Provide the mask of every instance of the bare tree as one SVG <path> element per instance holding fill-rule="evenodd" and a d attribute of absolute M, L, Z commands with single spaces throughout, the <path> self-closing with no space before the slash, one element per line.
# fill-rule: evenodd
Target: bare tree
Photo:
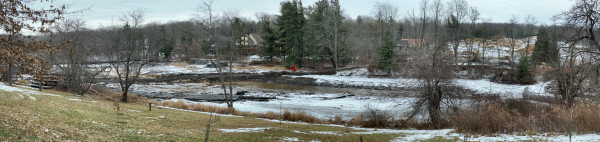
<path fill-rule="evenodd" d="M 243 21 L 237 17 L 239 17 L 240 10 L 238 9 L 228 9 L 230 10 L 223 11 L 225 19 L 229 22 L 230 31 L 228 32 L 228 36 L 233 39 L 233 40 L 229 42 L 229 84 L 229 94 L 225 93 L 227 101 L 226 101 L 229 108 L 233 108 L 233 96 L 232 89 L 233 73 L 232 69 L 233 63 L 233 57 L 237 55 L 237 45 L 241 45 L 241 38 L 245 35 L 247 34 L 246 30 L 243 25 Z M 229 95 L 228 97 L 226 96 Z"/>
<path fill-rule="evenodd" d="M 486 54 L 487 49 L 485 48 L 489 48 L 489 46 L 490 42 L 487 41 L 491 39 L 491 37 L 487 35 L 490 33 L 489 28 L 492 21 L 492 18 L 488 18 L 490 19 L 483 19 L 482 24 L 484 26 L 480 27 L 483 32 L 482 42 L 480 42 L 480 47 L 479 51 L 481 52 L 481 70 L 483 71 L 486 64 L 489 60 L 487 57 L 487 52 Z M 480 74 L 482 75 L 484 74 Z M 481 77 L 483 76 L 479 76 Z"/>
<path fill-rule="evenodd" d="M 518 19 L 515 15 L 511 15 L 513 16 L 509 19 L 509 22 L 507 26 L 506 24 L 505 30 L 508 35 L 509 39 L 510 51 L 511 59 L 510 57 L 511 69 L 514 67 L 514 62 L 515 58 L 514 55 L 516 43 L 518 39 L 517 32 L 518 27 L 519 29 L 519 24 Z"/>
<path fill-rule="evenodd" d="M 61 31 L 61 33 L 55 36 L 54 39 L 61 42 L 70 42 L 67 46 L 70 50 L 63 50 L 61 53 L 62 64 L 58 66 L 61 70 L 61 76 L 63 77 L 63 81 L 59 83 L 59 86 L 65 87 L 64 89 L 71 91 L 75 91 L 78 95 L 82 95 L 86 93 L 94 82 L 97 76 L 110 66 L 101 65 L 96 67 L 88 67 L 88 61 L 94 57 L 99 52 L 98 41 L 95 34 L 86 27 L 86 22 L 80 17 L 70 17 L 61 20 L 55 27 L 56 30 Z"/>
<path fill-rule="evenodd" d="M 118 18 L 121 21 L 125 23 L 127 23 L 134 28 L 138 28 L 138 25 L 141 25 L 144 21 L 145 12 L 141 9 L 139 8 L 134 10 L 126 12 L 127 13 L 122 13 L 122 16 Z"/>
<path fill-rule="evenodd" d="M 392 30 L 399 13 L 399 7 L 395 6 L 388 2 L 376 2 L 375 6 L 373 8 L 372 14 L 379 24 L 379 33 L 378 33 L 381 39 L 383 37 L 385 32 L 384 31 Z M 380 44 L 383 44 L 384 40 L 380 40 Z"/>
<path fill-rule="evenodd" d="M 440 36 L 439 39 L 434 39 L 432 45 L 432 50 L 426 53 L 423 51 L 416 51 L 411 58 L 413 58 L 412 63 L 416 77 L 419 79 L 417 100 L 412 103 L 412 109 L 407 118 L 402 123 L 404 123 L 408 120 L 419 114 L 425 113 L 429 120 L 429 121 L 434 127 L 439 128 L 445 123 L 445 116 L 442 110 L 446 108 L 450 110 L 455 109 L 457 104 L 456 100 L 460 97 L 461 93 L 459 93 L 457 87 L 453 84 L 454 74 L 451 68 L 452 59 L 443 55 L 443 53 L 447 48 L 447 41 L 445 36 Z M 424 52 L 427 56 L 422 55 Z M 441 32 L 441 30 L 435 32 Z"/>
<path fill-rule="evenodd" d="M 527 39 L 525 47 L 525 57 L 527 57 L 529 56 L 531 41 L 531 37 L 535 34 L 535 30 L 537 22 L 537 19 L 531 15 L 528 15 L 525 19 L 525 31 L 527 35 Z"/>
<path fill-rule="evenodd" d="M 583 82 L 588 79 L 590 71 L 590 67 L 598 67 L 598 56 L 600 53 L 600 37 L 597 36 L 600 17 L 600 1 L 580 0 L 576 0 L 574 5 L 569 9 L 560 13 L 561 14 L 554 15 L 553 19 L 558 22 L 563 28 L 559 31 L 554 33 L 559 33 L 560 37 L 565 41 L 566 45 L 558 46 L 564 52 L 566 49 L 568 54 L 567 59 L 561 58 L 561 62 L 556 63 L 552 65 L 554 74 L 550 76 L 550 79 L 556 82 L 557 95 L 570 104 L 575 98 L 580 96 L 586 88 L 585 87 Z M 578 44 L 584 48 L 575 48 Z"/>
<path fill-rule="evenodd" d="M 226 41 L 216 41 L 219 35 L 217 32 L 217 25 L 221 22 L 232 22 L 227 20 L 228 18 L 230 19 L 235 18 L 233 16 L 239 14 L 239 10 L 224 11 L 225 14 L 224 21 L 219 20 L 220 14 L 216 12 L 213 8 L 213 0 L 205 1 L 204 2 L 198 6 L 197 11 L 195 15 L 195 19 L 205 33 L 207 33 L 206 37 L 196 37 L 195 39 L 203 43 L 201 45 L 205 53 L 209 55 L 210 59 L 210 63 L 215 69 L 218 73 L 220 77 L 221 85 L 229 108 L 233 108 L 233 97 L 232 93 L 231 82 L 230 83 L 230 90 L 228 94 L 225 84 L 225 76 L 226 78 L 225 70 L 219 58 L 223 51 L 220 50 L 225 50 L 228 48 L 222 48 L 228 46 L 232 49 L 231 43 Z M 231 80 L 231 66 L 230 68 L 230 82 Z M 231 34 L 231 32 L 228 33 Z"/>
<path fill-rule="evenodd" d="M 458 72 L 458 48 L 460 44 L 460 40 L 462 36 L 462 31 L 461 27 L 465 17 L 467 16 L 468 10 L 468 5 L 466 1 L 464 0 L 452 0 L 452 1 L 448 3 L 448 8 L 449 18 L 452 20 L 451 18 L 454 17 L 455 19 L 456 24 L 455 25 L 455 29 L 450 30 L 450 34 L 449 32 L 451 42 L 452 42 L 454 53 L 454 60 L 456 69 Z"/>
<path fill-rule="evenodd" d="M 120 18 L 123 25 L 122 27 L 115 25 L 111 27 L 107 27 L 101 30 L 102 37 L 105 47 L 105 57 L 110 60 L 111 69 L 115 71 L 118 78 L 118 80 L 122 93 L 122 102 L 127 102 L 128 97 L 127 96 L 130 88 L 137 80 L 140 74 L 141 69 L 148 63 L 147 56 L 146 44 L 141 28 L 131 27 L 130 24 L 134 24 L 135 26 L 139 26 L 143 20 L 143 11 L 142 13 L 132 14 L 127 14 Z M 136 13 L 134 10 L 127 13 Z"/>
<path fill-rule="evenodd" d="M 433 3 L 432 3 L 430 8 L 433 13 L 432 20 L 433 20 L 434 36 L 433 38 L 434 42 L 432 43 L 441 44 L 443 43 L 439 41 L 442 36 L 441 29 L 444 13 L 443 8 L 444 10 L 444 4 L 440 2 L 442 1 L 440 0 L 433 0 Z"/>
<path fill-rule="evenodd" d="M 471 75 L 472 65 L 471 67 L 473 52 L 474 54 L 473 48 L 475 40 L 475 32 L 476 22 L 479 18 L 480 13 L 478 11 L 476 8 L 477 7 L 472 7 L 471 6 L 470 11 L 468 14 L 468 18 L 470 22 L 469 35 L 467 36 L 471 38 L 470 39 L 469 41 L 466 40 L 467 43 L 468 41 L 468 46 L 467 46 L 469 54 L 468 59 L 468 74 Z M 480 57 L 475 57 L 475 59 L 478 59 Z M 480 55 L 476 55 L 474 56 L 478 56 Z"/>
<path fill-rule="evenodd" d="M 429 3 L 428 5 L 429 0 L 422 0 L 420 3 L 420 23 L 421 25 L 420 30 L 421 30 L 419 34 L 420 36 L 420 38 L 418 39 L 420 46 L 426 48 L 425 45 L 425 35 L 429 20 L 428 9 L 429 11 Z M 428 50 L 430 49 L 426 49 Z"/>
<path fill-rule="evenodd" d="M 341 8 L 338 0 L 332 0 L 330 5 L 325 12 L 325 18 L 321 24 L 323 28 L 322 35 L 323 33 L 322 43 L 335 69 L 337 70 L 341 61 L 347 56 L 349 52 L 347 42 L 347 26 L 344 22 L 345 17 L 342 16 L 343 12 Z"/>

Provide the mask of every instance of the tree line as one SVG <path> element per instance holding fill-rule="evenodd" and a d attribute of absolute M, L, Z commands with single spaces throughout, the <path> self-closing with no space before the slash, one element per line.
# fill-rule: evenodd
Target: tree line
<path fill-rule="evenodd" d="M 417 8 L 406 11 L 403 17 L 399 8 L 387 2 L 377 2 L 370 13 L 353 18 L 346 15 L 338 0 L 321 0 L 305 7 L 300 0 L 281 1 L 279 15 L 273 15 L 262 12 L 255 13 L 256 21 L 240 16 L 240 9 L 215 10 L 211 1 L 206 1 L 199 5 L 191 20 L 165 23 L 145 22 L 144 10 L 137 9 L 124 13 L 110 25 L 94 29 L 88 28 L 85 21 L 73 14 L 65 17 L 65 7 L 48 10 L 32 10 L 21 0 L 3 3 L 2 28 L 5 33 L 1 37 L 2 46 L 0 63 L 10 76 L 15 70 L 34 75 L 41 83 L 49 71 L 48 67 L 52 64 L 59 65 L 65 76 L 66 89 L 75 91 L 79 94 L 84 94 L 97 76 L 106 71 L 116 72 L 123 95 L 122 101 L 127 101 L 128 90 L 139 77 L 141 69 L 154 61 L 187 60 L 194 58 L 208 58 L 216 60 L 217 71 L 221 76 L 221 87 L 229 100 L 233 97 L 231 81 L 227 92 L 225 77 L 232 77 L 231 63 L 228 69 L 219 62 L 224 61 L 233 62 L 240 59 L 237 49 L 247 34 L 256 33 L 263 39 L 258 50 L 259 55 L 269 61 L 278 60 L 283 62 L 285 66 L 314 67 L 319 65 L 330 64 L 332 69 L 337 69 L 347 64 L 376 66 L 390 75 L 399 70 L 409 70 L 411 74 L 420 80 L 420 96 L 410 117 L 425 111 L 432 123 L 438 126 L 443 123 L 442 103 L 452 108 L 460 104 L 454 100 L 463 96 L 452 80 L 460 70 L 458 64 L 458 48 L 462 43 L 471 52 L 488 47 L 499 48 L 489 42 L 500 39 L 506 40 L 510 55 L 509 63 L 514 64 L 517 54 L 523 54 L 522 63 L 547 64 L 555 69 L 542 76 L 557 88 L 557 96 L 569 102 L 582 95 L 586 89 L 593 89 L 588 81 L 592 78 L 598 85 L 599 67 L 597 55 L 600 51 L 597 32 L 598 3 L 582 0 L 578 0 L 571 9 L 555 15 L 556 24 L 540 26 L 535 17 L 528 16 L 521 20 L 513 15 L 508 22 L 495 23 L 489 18 L 482 18 L 476 7 L 469 7 L 465 0 L 453 0 L 445 4 L 438 0 L 422 0 Z M 411 39 L 411 47 L 407 52 L 411 61 L 401 62 L 397 60 L 398 44 L 403 39 Z M 528 72 L 530 65 L 517 65 L 519 78 L 532 77 Z M 525 52 L 516 52 L 517 40 L 526 39 Z M 25 36 L 20 33 L 25 29 L 43 33 L 45 36 Z M 106 62 L 105 66 L 92 70 L 85 64 L 92 62 Z M 26 18 L 42 25 L 37 27 L 14 18 Z M 482 78 L 471 73 L 474 69 L 470 60 L 467 69 L 472 78 Z M 56 17 L 46 18 L 45 14 L 56 14 Z M 530 42 L 536 34 L 538 40 L 534 43 Z M 483 56 L 483 63 L 490 57 Z M 234 103 L 228 102 L 230 108 Z M 560 53 L 569 54 L 563 57 Z M 535 47 L 530 53 L 530 47 Z"/>

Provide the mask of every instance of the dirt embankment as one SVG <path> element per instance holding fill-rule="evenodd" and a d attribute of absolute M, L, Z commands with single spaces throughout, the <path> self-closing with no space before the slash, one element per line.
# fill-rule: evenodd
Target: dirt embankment
<path fill-rule="evenodd" d="M 366 86 L 355 84 L 334 84 L 323 82 L 316 82 L 316 79 L 310 78 L 305 78 L 300 76 L 305 75 L 335 75 L 337 71 L 317 72 L 291 72 L 286 71 L 282 72 L 275 72 L 253 73 L 234 73 L 232 78 L 234 82 L 260 82 L 265 83 L 284 84 L 306 86 L 318 86 L 322 87 L 345 88 L 370 89 L 377 90 L 385 90 L 406 89 L 404 88 L 398 88 L 386 86 Z M 221 81 L 221 76 L 217 73 L 210 73 L 206 74 L 185 74 L 171 75 L 161 76 L 157 78 L 149 79 L 139 79 L 136 81 L 140 84 L 145 84 L 155 82 L 177 83 L 180 82 L 206 82 L 215 83 Z M 105 79 L 100 82 L 116 82 L 116 79 Z M 226 81 L 230 81 L 230 77 L 224 74 L 225 78 L 223 79 Z M 290 76 L 298 76 L 296 77 L 288 77 Z"/>

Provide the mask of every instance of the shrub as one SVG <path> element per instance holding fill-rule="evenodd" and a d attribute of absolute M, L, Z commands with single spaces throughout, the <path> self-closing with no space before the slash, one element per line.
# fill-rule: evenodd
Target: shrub
<path fill-rule="evenodd" d="M 517 70 L 515 70 L 515 76 L 518 82 L 522 84 L 531 83 L 533 82 L 533 77 L 531 74 L 531 65 L 529 57 L 521 57 L 523 58 L 519 59 L 519 62 L 517 66 Z"/>
<path fill-rule="evenodd" d="M 248 64 L 251 65 L 261 65 L 262 63 L 262 62 L 257 60 L 253 60 Z"/>
<path fill-rule="evenodd" d="M 528 134 L 544 133 L 548 132 L 567 133 L 568 128 L 568 124 L 572 119 L 573 128 L 573 132 L 581 134 L 588 133 L 596 133 L 600 131 L 600 116 L 600 104 L 593 102 L 581 103 L 574 105 L 570 108 L 562 105 L 554 105 L 535 103 L 523 100 L 511 100 L 482 106 L 479 110 L 474 108 L 463 109 L 459 111 L 459 115 L 449 118 L 457 132 L 466 133 L 477 133 L 486 135 L 500 133 L 506 133 L 511 134 L 515 133 Z"/>
<path fill-rule="evenodd" d="M 377 127 L 382 128 L 386 127 L 389 122 L 387 121 L 391 118 L 392 118 L 391 114 L 387 111 L 382 110 L 378 110 L 374 108 L 369 104 L 368 105 L 367 103 L 365 113 L 364 111 L 362 115 L 366 120 L 363 124 L 362 126 L 365 127 Z"/>

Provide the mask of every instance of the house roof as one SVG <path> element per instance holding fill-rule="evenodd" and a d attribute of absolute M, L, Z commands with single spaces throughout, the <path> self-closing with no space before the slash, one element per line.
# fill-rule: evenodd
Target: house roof
<path fill-rule="evenodd" d="M 402 40 L 398 43 L 404 42 L 408 42 L 406 43 L 410 46 L 408 47 L 421 46 L 421 44 L 425 41 L 421 39 L 400 39 Z"/>
<path fill-rule="evenodd" d="M 400 40 L 399 42 L 398 40 L 397 46 L 404 46 L 408 47 L 409 45 L 409 44 L 408 40 Z"/>
<path fill-rule="evenodd" d="M 252 33 L 249 35 L 251 40 L 249 42 L 250 45 L 257 45 L 262 43 L 263 41 L 260 36 L 255 33 Z"/>

